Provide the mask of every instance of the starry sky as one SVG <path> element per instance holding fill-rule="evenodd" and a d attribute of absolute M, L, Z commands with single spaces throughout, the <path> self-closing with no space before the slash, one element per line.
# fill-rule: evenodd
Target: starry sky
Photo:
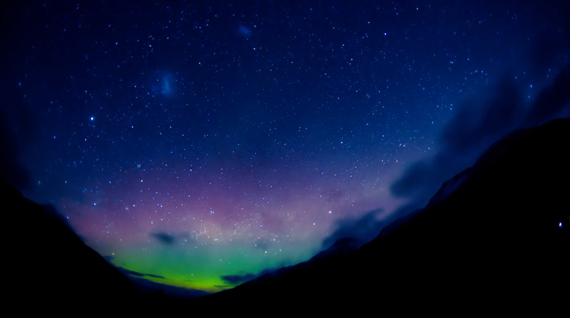
<path fill-rule="evenodd" d="M 373 229 L 354 234 L 364 241 L 377 234 L 379 223 L 406 207 L 421 207 L 443 181 L 471 164 L 482 146 L 433 181 L 433 186 L 422 196 L 398 182 L 414 164 L 434 157 L 442 147 L 442 137 L 461 109 L 474 109 L 498 91 L 506 77 L 515 88 L 521 112 L 555 79 L 560 69 L 569 63 L 567 12 L 557 1 L 165 1 L 78 1 L 13 1 L 2 7 L 0 96 L 2 117 L 2 175 L 35 202 L 53 204 L 85 242 L 122 270 L 159 283 L 213 292 L 232 287 L 271 269 L 303 262 L 332 243 L 331 239 L 366 221 Z"/>

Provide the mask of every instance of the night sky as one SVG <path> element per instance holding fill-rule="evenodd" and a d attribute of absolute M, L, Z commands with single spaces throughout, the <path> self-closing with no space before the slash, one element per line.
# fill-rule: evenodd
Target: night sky
<path fill-rule="evenodd" d="M 2 8 L 0 76 L 2 175 L 35 202 L 53 204 L 86 243 L 117 266 L 163 284 L 213 291 L 232 287 L 267 270 L 303 262 L 330 244 L 330 238 L 365 219 L 375 226 L 410 202 L 421 207 L 443 181 L 468 166 L 493 138 L 509 131 L 497 131 L 433 179 L 427 195 L 403 185 L 401 176 L 418 162 L 432 159 L 444 146 L 452 124 L 477 110 L 456 115 L 463 109 L 475 110 L 500 93 L 506 81 L 518 99 L 515 113 L 522 114 L 570 61 L 566 10 L 554 1 L 442 1 L 39 1 L 18 1 Z M 356 233 L 362 240 L 371 239 L 378 229 Z M 519 124 L 498 122 L 498 126 L 515 128 Z"/>

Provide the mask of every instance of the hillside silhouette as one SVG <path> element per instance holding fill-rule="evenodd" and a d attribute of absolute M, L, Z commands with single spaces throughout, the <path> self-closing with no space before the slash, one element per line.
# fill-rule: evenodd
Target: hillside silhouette
<path fill-rule="evenodd" d="M 290 304 L 289 308 L 309 308 L 320 311 L 332 311 L 340 309 L 386 312 L 421 312 L 425 310 L 452 310 L 460 307 L 462 311 L 485 310 L 521 310 L 532 308 L 544 311 L 560 309 L 570 298 L 568 270 L 570 266 L 568 254 L 570 218 L 570 154 L 568 140 L 570 136 L 570 119 L 557 119 L 541 126 L 524 130 L 518 130 L 493 144 L 472 166 L 445 183 L 427 206 L 385 228 L 378 237 L 355 251 L 340 249 L 342 253 L 325 253 L 306 262 L 263 276 L 232 289 L 194 300 L 193 305 L 207 307 L 214 304 L 239 305 L 253 300 L 263 308 L 282 308 L 283 304 Z"/>

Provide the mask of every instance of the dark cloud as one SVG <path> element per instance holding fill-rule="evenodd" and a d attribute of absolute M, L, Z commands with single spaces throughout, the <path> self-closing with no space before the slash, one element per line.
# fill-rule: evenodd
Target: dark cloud
<path fill-rule="evenodd" d="M 322 248 L 326 249 L 332 246 L 338 239 L 350 237 L 356 240 L 358 246 L 359 246 L 375 238 L 385 224 L 386 220 L 377 218 L 382 214 L 383 209 L 379 209 L 373 210 L 366 213 L 362 216 L 357 218 L 355 217 L 349 217 L 342 219 L 336 221 L 336 230 L 329 236 L 324 239 L 322 243 Z"/>
<path fill-rule="evenodd" d="M 210 293 L 202 290 L 180 287 L 170 285 L 151 281 L 145 278 L 149 277 L 167 280 L 165 277 L 158 275 L 143 273 L 138 272 L 129 270 L 122 267 L 115 266 L 118 270 L 130 278 L 134 283 L 140 287 L 143 291 L 152 293 L 161 292 L 165 294 L 173 297 L 186 298 L 192 298 L 204 296 L 210 294 Z"/>
<path fill-rule="evenodd" d="M 123 273 L 127 275 L 131 275 L 139 277 L 150 277 L 162 279 L 165 279 L 165 277 L 157 275 L 151 274 L 142 273 L 134 271 L 129 270 L 122 267 L 118 267 L 117 265 L 117 269 L 118 269 Z"/>
<path fill-rule="evenodd" d="M 443 130 L 439 140 L 440 146 L 439 152 L 431 158 L 415 162 L 392 184 L 391 189 L 393 195 L 411 199 L 407 205 L 403 206 L 397 211 L 398 215 L 406 214 L 425 205 L 430 198 L 434 195 L 444 182 L 473 164 L 480 155 L 494 142 L 515 129 L 539 125 L 555 118 L 566 117 L 570 114 L 570 65 L 561 69 L 550 86 L 542 90 L 534 102 L 528 107 L 522 102 L 520 89 L 514 81 L 512 75 L 506 76 L 496 87 L 494 95 L 486 102 L 471 102 L 463 105 Z"/>
<path fill-rule="evenodd" d="M 147 274 L 142 274 L 146 277 L 151 277 L 155 278 L 164 279 L 164 277 L 159 275 Z"/>
<path fill-rule="evenodd" d="M 266 239 L 260 239 L 262 238 L 258 239 L 254 245 L 256 248 L 263 251 L 268 250 L 268 249 L 270 246 L 270 241 Z"/>
<path fill-rule="evenodd" d="M 409 212 L 422 206 L 433 196 L 445 181 L 474 163 L 477 157 L 497 139 L 510 131 L 520 122 L 522 111 L 519 90 L 514 82 L 507 77 L 497 88 L 494 95 L 490 101 L 478 103 L 472 102 L 462 105 L 455 115 L 443 130 L 440 139 L 440 151 L 431 158 L 414 162 L 391 186 L 391 191 L 394 196 L 412 199 L 409 203 L 399 209 L 398 214 Z"/>
<path fill-rule="evenodd" d="M 257 277 L 257 274 L 247 273 L 246 274 L 240 275 L 229 275 L 221 276 L 221 279 L 229 284 L 233 285 L 240 284 L 247 281 L 251 280 Z"/>
<path fill-rule="evenodd" d="M 274 268 L 266 269 L 262 271 L 258 274 L 248 273 L 244 273 L 236 275 L 227 275 L 221 276 L 221 279 L 230 285 L 235 285 L 243 283 L 264 275 L 273 273 L 279 269 L 281 269 L 281 267 L 277 268 Z"/>
<path fill-rule="evenodd" d="M 510 132 L 515 125 L 520 121 L 523 103 L 521 98 L 522 94 L 515 80 L 515 75 L 509 71 L 498 84 L 490 99 L 479 102 L 471 102 L 462 106 L 458 111 L 455 116 L 443 130 L 440 140 L 441 144 L 446 152 L 462 156 L 471 154 L 475 149 L 485 148 L 496 139 L 496 137 Z"/>
<path fill-rule="evenodd" d="M 164 232 L 156 232 L 154 233 L 150 233 L 151 237 L 155 238 L 157 240 L 161 243 L 165 245 L 173 245 L 176 241 L 176 237 Z"/>
<path fill-rule="evenodd" d="M 202 290 L 180 287 L 165 284 L 151 281 L 147 279 L 139 277 L 132 277 L 131 275 L 130 279 L 142 290 L 149 293 L 154 294 L 158 292 L 172 297 L 181 298 L 192 298 L 201 297 L 210 294 L 210 293 Z"/>

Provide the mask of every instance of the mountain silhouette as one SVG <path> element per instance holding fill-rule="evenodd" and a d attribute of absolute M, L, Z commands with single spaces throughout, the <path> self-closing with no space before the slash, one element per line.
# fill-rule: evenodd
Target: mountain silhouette
<path fill-rule="evenodd" d="M 223 304 L 229 308 L 255 302 L 254 307 L 289 311 L 303 308 L 321 311 L 344 310 L 386 312 L 422 312 L 426 310 L 451 310 L 460 309 L 456 313 L 491 310 L 520 311 L 532 308 L 544 311 L 566 310 L 570 294 L 568 269 L 570 269 L 570 118 L 553 120 L 541 126 L 513 132 L 495 143 L 470 167 L 445 183 L 425 207 L 385 228 L 375 239 L 356 250 L 344 248 L 350 240 L 340 242 L 306 262 L 267 274 L 229 290 L 196 299 L 190 302 L 196 308 L 205 308 L 217 304 Z"/>
<path fill-rule="evenodd" d="M 129 279 L 81 240 L 70 227 L 69 223 L 50 205 L 39 205 L 28 199 L 4 180 L 0 178 L 0 190 L 5 218 L 9 225 L 7 245 L 8 251 L 5 255 L 9 260 L 5 280 L 9 283 L 4 285 L 8 294 L 8 299 L 24 306 L 26 311 L 57 312 L 72 314 L 81 307 L 80 313 L 106 311 L 110 309 L 126 308 L 128 304 L 142 296 Z"/>

